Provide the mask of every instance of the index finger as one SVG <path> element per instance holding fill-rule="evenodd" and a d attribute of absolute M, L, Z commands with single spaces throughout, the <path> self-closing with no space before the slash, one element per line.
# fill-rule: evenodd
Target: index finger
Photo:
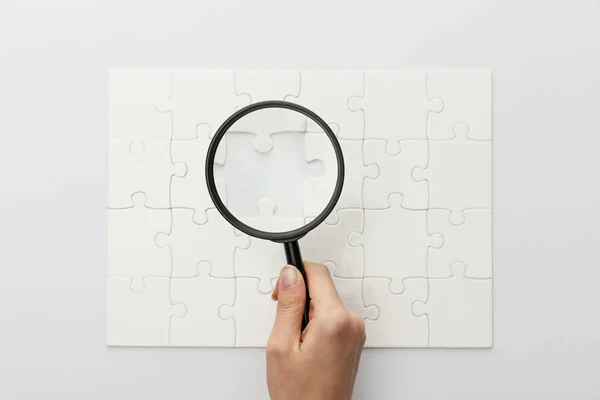
<path fill-rule="evenodd" d="M 334 285 L 330 272 L 323 264 L 319 264 L 307 261 L 304 261 L 304 266 L 306 275 L 309 294 L 311 301 L 316 305 L 343 305 Z"/>

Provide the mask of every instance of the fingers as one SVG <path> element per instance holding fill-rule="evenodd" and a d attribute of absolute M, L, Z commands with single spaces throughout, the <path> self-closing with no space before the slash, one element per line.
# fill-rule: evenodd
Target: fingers
<path fill-rule="evenodd" d="M 294 266 L 286 266 L 282 270 L 274 292 L 273 297 L 278 300 L 276 317 L 267 348 L 276 352 L 281 351 L 285 351 L 299 347 L 301 331 L 301 326 L 304 309 L 305 299 L 305 284 L 299 271 Z"/>
<path fill-rule="evenodd" d="M 328 269 L 322 264 L 318 264 L 311 262 L 305 261 L 304 265 L 308 283 L 309 295 L 311 299 L 311 302 L 324 306 L 334 305 L 337 306 L 341 306 L 342 304 Z"/>

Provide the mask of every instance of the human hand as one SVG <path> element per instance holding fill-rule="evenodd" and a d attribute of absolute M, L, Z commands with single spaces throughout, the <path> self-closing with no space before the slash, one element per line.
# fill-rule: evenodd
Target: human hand
<path fill-rule="evenodd" d="M 338 295 L 329 272 L 325 265 L 305 262 L 305 268 L 311 301 L 308 326 L 301 333 L 301 325 L 305 301 L 305 283 L 299 271 L 294 266 L 287 266 L 283 268 L 273 294 L 273 299 L 278 301 L 275 322 L 266 348 L 268 389 L 272 400 L 314 399 L 319 400 L 341 400 L 351 399 L 362 350 L 366 337 L 363 319 L 344 307 Z"/>

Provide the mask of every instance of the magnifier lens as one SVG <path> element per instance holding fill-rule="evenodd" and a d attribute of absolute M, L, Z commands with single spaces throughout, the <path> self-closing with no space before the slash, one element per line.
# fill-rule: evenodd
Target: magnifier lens
<path fill-rule="evenodd" d="M 335 149 L 329 137 L 319 128 L 317 123 L 302 113 L 294 110 L 283 108 L 263 108 L 251 112 L 238 119 L 225 133 L 218 144 L 213 171 L 219 197 L 231 214 L 246 226 L 262 232 L 273 233 L 289 232 L 302 228 L 326 209 L 335 192 L 338 173 Z"/>

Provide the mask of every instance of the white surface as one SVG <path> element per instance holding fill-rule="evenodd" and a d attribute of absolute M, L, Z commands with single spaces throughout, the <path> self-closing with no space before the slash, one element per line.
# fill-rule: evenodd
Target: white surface
<path fill-rule="evenodd" d="M 306 133 L 302 132 L 280 132 L 271 135 L 269 141 L 273 143 L 272 150 L 265 152 L 256 151 L 255 144 L 258 137 L 269 138 L 268 136 L 236 132 L 228 132 L 220 143 L 227 143 L 227 156 L 222 166 L 215 165 L 214 176 L 223 180 L 227 195 L 227 208 L 239 221 L 259 216 L 258 202 L 264 198 L 270 198 L 276 203 L 276 216 L 289 218 L 291 223 L 299 221 L 297 228 L 303 226 L 304 214 L 304 189 L 308 179 L 325 175 L 324 163 L 320 160 L 307 161 L 305 150 L 305 139 Z M 335 182 L 326 181 L 320 187 L 325 194 L 334 192 Z M 331 196 L 327 198 L 322 197 L 314 205 L 321 204 L 320 209 L 324 209 Z M 262 230 L 269 231 L 268 227 L 263 225 Z M 259 218 L 253 222 L 262 222 Z M 275 231 L 279 228 L 274 226 Z"/>
<path fill-rule="evenodd" d="M 304 219 L 302 216 L 296 217 L 280 217 L 275 215 L 277 206 L 273 200 L 269 198 L 263 198 L 258 201 L 258 216 L 250 218 L 245 218 L 239 219 L 245 224 L 250 227 L 267 232 L 288 232 L 302 227 L 306 224 Z"/>
<path fill-rule="evenodd" d="M 3 378 L 1 397 L 124 398 L 266 398 L 263 349 L 106 349 L 105 344 L 105 193 L 106 187 L 107 69 L 115 67 L 197 67 L 270 69 L 279 68 L 488 68 L 494 71 L 496 90 L 494 116 L 495 138 L 495 286 L 507 289 L 495 292 L 494 350 L 365 350 L 355 390 L 356 399 L 416 399 L 595 398 L 600 392 L 596 366 L 600 351 L 600 322 L 592 317 L 600 300 L 597 263 L 600 217 L 595 182 L 599 173 L 597 120 L 600 61 L 597 56 L 600 10 L 597 1 L 549 2 L 389 2 L 376 4 L 339 2 L 305 2 L 294 7 L 271 2 L 190 2 L 168 9 L 143 3 L 101 2 L 96 10 L 52 8 L 53 1 L 44 2 L 45 10 L 12 9 L 10 5 L 0 12 L 3 58 L 0 77 L 3 87 L 1 126 L 5 135 L 0 151 L 3 230 L 1 234 L 4 275 L 0 282 L 0 314 L 5 323 L 0 334 L 0 368 Z M 293 29 L 309 21 L 311 29 Z M 246 45 L 228 51 L 243 38 Z M 273 30 L 287 33 L 268 37 Z"/>

